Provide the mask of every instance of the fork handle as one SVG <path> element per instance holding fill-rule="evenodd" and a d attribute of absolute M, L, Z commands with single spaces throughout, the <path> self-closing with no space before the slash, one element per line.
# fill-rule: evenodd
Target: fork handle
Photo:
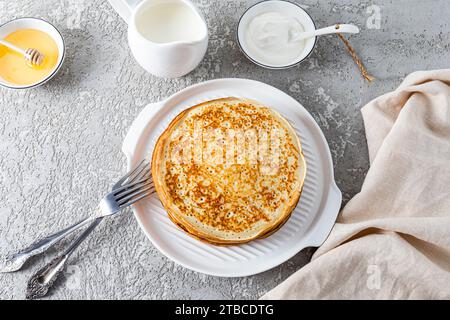
<path fill-rule="evenodd" d="M 4 263 L 4 266 L 0 266 L 0 273 L 7 272 L 13 272 L 18 271 L 29 258 L 36 255 L 43 253 L 59 241 L 75 231 L 96 219 L 95 215 L 86 218 L 73 225 L 66 228 L 37 241 L 25 248 L 16 253 L 9 256 Z"/>
<path fill-rule="evenodd" d="M 104 217 L 99 217 L 93 220 L 90 225 L 74 240 L 63 254 L 55 258 L 49 263 L 42 268 L 33 275 L 28 282 L 26 292 L 26 299 L 36 299 L 45 296 L 51 288 L 59 276 L 63 271 L 70 256 L 75 250 L 92 232 L 102 220 Z"/>
<path fill-rule="evenodd" d="M 72 254 L 75 250 L 92 232 L 97 226 L 104 218 L 105 217 L 95 217 L 95 215 L 93 220 L 84 232 L 75 239 L 70 245 L 64 254 L 68 257 Z"/>

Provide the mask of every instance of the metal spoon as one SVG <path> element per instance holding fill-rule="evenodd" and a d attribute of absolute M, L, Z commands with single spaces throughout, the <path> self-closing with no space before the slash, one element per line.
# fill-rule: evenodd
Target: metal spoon
<path fill-rule="evenodd" d="M 23 55 L 28 65 L 33 66 L 39 66 L 43 63 L 44 57 L 45 56 L 36 49 L 32 48 L 31 48 L 24 50 L 16 46 L 9 42 L 2 39 L 0 39 L 0 44 L 5 46 Z"/>
<path fill-rule="evenodd" d="M 360 30 L 357 26 L 349 24 L 336 24 L 336 25 L 307 32 L 303 32 L 298 34 L 293 37 L 293 41 L 300 41 L 308 39 L 314 37 L 322 35 L 332 34 L 339 33 L 347 33 L 356 34 L 360 32 Z"/>

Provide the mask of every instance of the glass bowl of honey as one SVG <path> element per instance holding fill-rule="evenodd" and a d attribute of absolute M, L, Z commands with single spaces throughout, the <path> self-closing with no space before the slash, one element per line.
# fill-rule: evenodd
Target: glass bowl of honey
<path fill-rule="evenodd" d="M 57 28 L 47 21 L 37 18 L 19 18 L 0 25 L 0 38 L 24 50 L 31 48 L 38 50 L 43 56 L 41 65 L 29 65 L 23 55 L 7 47 L 0 44 L 0 85 L 7 88 L 16 89 L 25 89 L 39 86 L 51 79 L 58 71 L 63 63 L 65 52 L 65 46 L 63 38 Z"/>

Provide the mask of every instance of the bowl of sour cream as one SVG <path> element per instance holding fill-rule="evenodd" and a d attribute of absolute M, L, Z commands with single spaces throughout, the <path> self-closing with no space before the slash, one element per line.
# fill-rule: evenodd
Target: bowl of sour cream
<path fill-rule="evenodd" d="M 299 41 L 295 38 L 302 33 L 316 30 L 315 23 L 309 14 L 302 8 L 298 5 L 287 1 L 273 0 L 258 3 L 247 9 L 239 20 L 237 35 L 238 43 L 242 51 L 251 61 L 260 66 L 271 69 L 284 69 L 292 67 L 304 61 L 312 52 L 315 46 L 317 36 L 304 40 Z"/>

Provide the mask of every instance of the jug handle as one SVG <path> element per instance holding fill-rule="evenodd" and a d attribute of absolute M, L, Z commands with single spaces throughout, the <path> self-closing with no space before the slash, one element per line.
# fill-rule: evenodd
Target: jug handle
<path fill-rule="evenodd" d="M 111 5 L 117 13 L 121 16 L 124 21 L 128 24 L 131 18 L 133 10 L 142 0 L 108 0 Z"/>

